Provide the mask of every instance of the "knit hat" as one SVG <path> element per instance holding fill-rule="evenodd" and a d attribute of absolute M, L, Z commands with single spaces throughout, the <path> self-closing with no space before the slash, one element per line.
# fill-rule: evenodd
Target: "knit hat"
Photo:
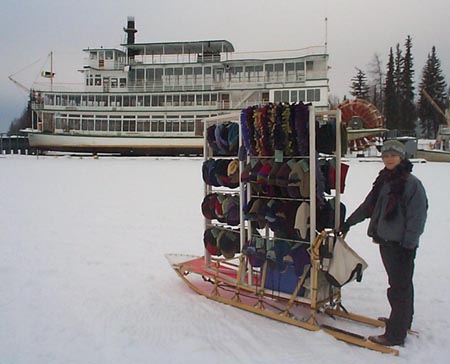
<path fill-rule="evenodd" d="M 382 157 L 386 154 L 391 153 L 399 155 L 401 159 L 405 159 L 406 157 L 405 147 L 404 144 L 399 141 L 395 140 L 389 140 L 385 142 L 384 143 L 381 149 Z"/>

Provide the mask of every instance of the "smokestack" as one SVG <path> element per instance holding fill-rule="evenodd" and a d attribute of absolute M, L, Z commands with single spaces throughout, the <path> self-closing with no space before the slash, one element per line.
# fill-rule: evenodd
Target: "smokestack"
<path fill-rule="evenodd" d="M 133 16 L 129 16 L 127 19 L 127 28 L 124 28 L 124 30 L 127 34 L 127 43 L 128 45 L 136 43 L 135 42 L 135 34 L 137 31 L 135 28 L 135 20 Z"/>

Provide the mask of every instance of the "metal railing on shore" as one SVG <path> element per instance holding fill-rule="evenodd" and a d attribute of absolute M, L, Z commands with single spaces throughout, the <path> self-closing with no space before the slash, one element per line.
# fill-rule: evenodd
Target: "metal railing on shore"
<path fill-rule="evenodd" d="M 7 154 L 20 154 L 24 155 L 31 154 L 35 154 L 37 149 L 30 147 L 28 137 L 20 135 L 9 135 L 3 132 L 0 136 L 0 155 Z"/>

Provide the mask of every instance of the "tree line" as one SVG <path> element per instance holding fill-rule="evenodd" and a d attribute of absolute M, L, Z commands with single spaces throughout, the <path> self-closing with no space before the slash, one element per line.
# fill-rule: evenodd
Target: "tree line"
<path fill-rule="evenodd" d="M 402 50 L 398 42 L 395 49 L 390 48 L 386 68 L 383 67 L 380 56 L 376 53 L 368 69 L 370 80 L 364 71 L 358 68 L 355 76 L 351 79 L 350 94 L 355 97 L 367 100 L 374 104 L 380 111 L 384 115 L 387 129 L 398 130 L 400 135 L 414 135 L 418 133 L 425 138 L 435 138 L 441 124 L 448 124 L 445 116 L 437 110 L 436 106 L 444 112 L 449 106 L 450 90 L 447 85 L 441 67 L 441 63 L 437 55 L 436 46 L 432 47 L 431 51 L 423 68 L 416 99 L 414 80 L 415 71 L 412 50 L 412 39 L 408 34 Z"/>

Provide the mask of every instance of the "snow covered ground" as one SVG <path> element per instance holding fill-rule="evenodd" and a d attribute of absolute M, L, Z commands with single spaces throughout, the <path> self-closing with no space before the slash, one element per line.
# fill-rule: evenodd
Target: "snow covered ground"
<path fill-rule="evenodd" d="M 428 221 L 417 256 L 415 277 L 416 309 L 414 328 L 420 332 L 420 338 L 410 336 L 398 357 L 348 345 L 322 332 L 311 332 L 277 322 L 209 300 L 194 293 L 176 276 L 164 257 L 165 253 L 203 254 L 200 204 L 202 199 L 201 159 L 153 158 L 102 158 L 7 156 L 0 160 L 0 364 L 58 364 L 219 363 L 448 363 L 450 356 L 450 318 L 449 314 L 450 249 L 447 229 L 450 225 L 448 188 L 450 183 L 450 165 L 434 163 L 415 163 L 414 171 L 426 187 L 430 205 Z M 385 295 L 386 279 L 377 248 L 366 236 L 367 222 L 354 227 L 348 235 L 348 242 L 370 263 L 361 283 L 352 283 L 343 289 L 344 303 L 350 311 L 374 317 L 388 314 L 388 304 Z M 352 158 L 343 200 L 350 212 L 363 200 L 381 166 L 381 162 L 361 162 Z"/>

